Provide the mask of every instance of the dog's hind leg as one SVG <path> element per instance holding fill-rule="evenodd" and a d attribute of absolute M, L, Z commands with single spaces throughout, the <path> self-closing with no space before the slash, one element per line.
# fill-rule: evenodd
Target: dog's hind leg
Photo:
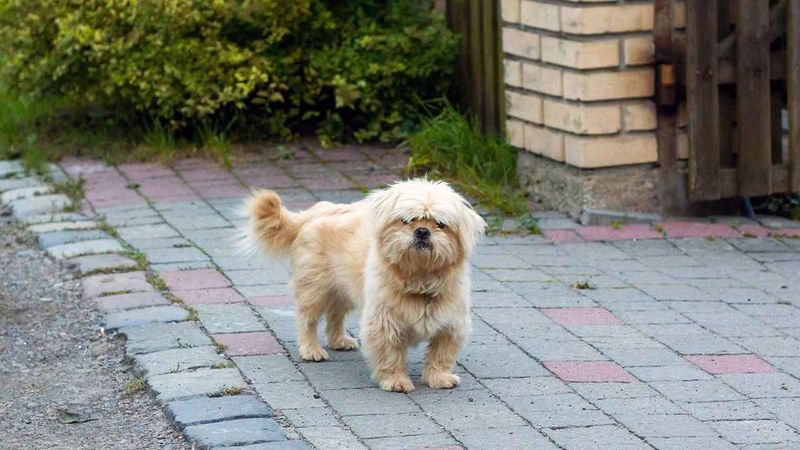
<path fill-rule="evenodd" d="M 329 355 L 321 346 L 317 337 L 317 327 L 320 319 L 325 310 L 324 297 L 324 292 L 307 285 L 302 288 L 295 286 L 295 294 L 297 302 L 297 321 L 299 352 L 301 359 L 308 361 L 323 361 L 328 359 Z"/>
<path fill-rule="evenodd" d="M 335 294 L 331 294 L 328 299 L 326 314 L 326 334 L 329 348 L 344 351 L 354 350 L 359 347 L 358 340 L 348 335 L 345 329 L 344 322 L 348 313 L 353 309 L 351 302 L 340 295 Z"/>

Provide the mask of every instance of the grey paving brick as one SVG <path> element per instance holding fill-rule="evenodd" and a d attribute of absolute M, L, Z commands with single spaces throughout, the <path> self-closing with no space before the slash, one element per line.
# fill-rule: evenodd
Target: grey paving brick
<path fill-rule="evenodd" d="M 349 389 L 324 391 L 322 395 L 336 411 L 343 415 L 386 414 L 413 413 L 419 412 L 419 407 L 410 400 L 408 396 L 401 394 L 386 392 L 376 388 L 367 388 L 365 389 Z"/>
<path fill-rule="evenodd" d="M 166 305 L 171 304 L 163 295 L 157 292 L 140 292 L 134 293 L 110 295 L 96 298 L 95 301 L 100 311 L 105 312 L 117 312 L 125 310 L 155 306 Z"/>
<path fill-rule="evenodd" d="M 599 426 L 573 428 L 547 429 L 542 431 L 563 448 L 587 450 L 594 449 L 642 449 L 649 448 L 640 439 L 628 431 L 621 427 L 616 425 L 603 425 Z"/>
<path fill-rule="evenodd" d="M 312 450 L 312 447 L 304 441 L 296 440 L 283 441 L 267 442 L 242 446 L 228 447 L 215 447 L 215 450 Z"/>
<path fill-rule="evenodd" d="M 208 345 L 212 344 L 211 340 L 195 322 L 180 322 L 176 323 L 157 323 L 120 329 L 118 333 L 126 335 L 126 353 L 133 355 L 150 353 L 173 348 L 184 348 Z"/>
<path fill-rule="evenodd" d="M 236 286 L 247 286 L 269 284 L 287 282 L 290 277 L 289 271 L 279 266 L 274 266 L 269 269 L 271 270 L 257 269 L 233 270 L 226 271 L 225 274 Z"/>
<path fill-rule="evenodd" d="M 647 442 L 658 450 L 679 450 L 694 449 L 715 450 L 734 450 L 738 447 L 718 437 L 673 437 L 669 438 L 648 438 Z"/>
<path fill-rule="evenodd" d="M 107 314 L 103 320 L 106 329 L 111 331 L 126 327 L 130 327 L 152 323 L 158 323 L 177 322 L 189 319 L 189 312 L 183 308 L 173 305 L 162 305 L 129 310 L 118 312 L 114 312 Z"/>
<path fill-rule="evenodd" d="M 613 415 L 617 420 L 637 435 L 649 438 L 652 437 L 685 437 L 708 436 L 717 436 L 716 432 L 706 424 L 688 415 L 674 414 L 657 414 L 645 415 L 633 413 L 621 413 Z"/>
<path fill-rule="evenodd" d="M 171 248 L 159 248 L 143 250 L 148 261 L 153 264 L 177 263 L 186 262 L 205 261 L 209 259 L 208 256 L 195 247 L 176 247 Z"/>
<path fill-rule="evenodd" d="M 653 389 L 653 388 L 643 383 L 571 383 L 570 385 L 577 393 L 591 401 L 595 401 L 605 399 L 628 399 L 633 398 L 656 397 L 660 394 Z"/>
<path fill-rule="evenodd" d="M 4 178 L 0 177 L 0 192 L 4 192 L 9 190 L 22 188 L 29 187 L 40 186 L 44 184 L 42 181 L 37 178 L 33 177 L 11 178 Z"/>
<path fill-rule="evenodd" d="M 472 450 L 513 449 L 533 448 L 538 449 L 553 449 L 558 448 L 540 433 L 530 426 L 520 426 L 518 427 L 496 428 L 461 430 L 454 431 L 454 435 L 468 448 Z"/>
<path fill-rule="evenodd" d="M 139 264 L 133 259 L 117 254 L 103 254 L 101 255 L 94 255 L 80 256 L 68 259 L 67 262 L 76 266 L 77 270 L 81 273 L 85 274 L 97 271 L 124 270 L 137 269 Z"/>
<path fill-rule="evenodd" d="M 323 406 L 323 407 L 298 408 L 294 409 L 286 409 L 282 411 L 285 417 L 297 428 L 312 427 L 317 427 L 340 426 L 336 417 L 335 412 L 332 408 Z"/>
<path fill-rule="evenodd" d="M 439 448 L 447 449 L 452 448 L 459 448 L 456 441 L 446 433 L 441 432 L 434 434 L 424 434 L 370 439 L 364 440 L 371 450 L 394 450 L 419 449 L 430 448 L 434 449 Z"/>
<path fill-rule="evenodd" d="M 53 192 L 53 188 L 48 185 L 39 185 L 37 186 L 23 187 L 15 189 L 6 190 L 0 194 L 0 203 L 7 204 L 14 200 L 27 199 L 46 194 L 50 194 Z"/>
<path fill-rule="evenodd" d="M 192 245 L 189 241 L 181 237 L 170 237 L 166 238 L 154 238 L 132 239 L 126 241 L 133 247 L 142 251 L 152 249 L 178 248 Z"/>
<path fill-rule="evenodd" d="M 358 440 L 350 431 L 338 426 L 321 426 L 319 427 L 309 427 L 301 430 L 301 434 L 319 450 L 366 450 L 366 447 L 358 441 Z"/>
<path fill-rule="evenodd" d="M 307 408 L 321 407 L 325 406 L 320 397 L 313 389 L 311 385 L 304 381 L 287 381 L 289 382 L 254 384 L 253 385 L 258 394 L 274 409 Z"/>
<path fill-rule="evenodd" d="M 738 391 L 751 398 L 786 397 L 800 397 L 800 382 L 795 378 L 783 373 L 754 373 L 752 374 L 727 374 L 719 376 L 723 381 Z"/>
<path fill-rule="evenodd" d="M 560 394 L 536 396 L 524 396 L 510 397 L 505 400 L 513 410 L 532 423 L 536 428 L 547 427 L 584 426 L 610 424 L 614 422 L 611 418 L 577 395 L 569 393 L 567 394 Z"/>
<path fill-rule="evenodd" d="M 63 259 L 77 256 L 93 254 L 116 253 L 124 251 L 124 248 L 114 239 L 97 239 L 50 246 L 46 250 L 47 253 L 57 259 Z"/>
<path fill-rule="evenodd" d="M 637 378 L 645 382 L 662 381 L 677 381 L 700 380 L 709 380 L 713 378 L 711 375 L 693 366 L 687 365 L 682 365 L 678 366 L 654 366 L 632 367 L 625 367 L 630 372 Z"/>
<path fill-rule="evenodd" d="M 237 304 L 210 304 L 206 305 L 197 305 L 195 308 L 201 321 L 208 332 L 213 334 L 220 333 L 245 332 L 252 331 L 261 331 L 265 329 L 252 311 L 249 306 Z"/>
<path fill-rule="evenodd" d="M 168 222 L 177 229 L 182 230 L 191 230 L 217 228 L 230 227 L 230 223 L 222 217 L 217 214 L 205 214 L 186 218 L 184 214 L 176 217 L 167 217 Z"/>
<path fill-rule="evenodd" d="M 76 223 L 89 221 L 89 219 L 86 215 L 75 213 L 52 213 L 50 214 L 35 215 L 24 218 L 23 223 L 24 223 L 30 226 L 43 225 L 50 225 L 54 223 L 57 223 L 65 225 L 69 223 Z M 42 227 L 41 232 L 48 231 L 48 227 Z M 32 232 L 37 232 L 35 228 Z M 87 228 L 93 228 L 95 225 Z M 50 229 L 49 231 L 58 231 Z"/>
<path fill-rule="evenodd" d="M 359 361 L 330 361 L 323 364 L 317 363 L 303 363 L 299 365 L 300 369 L 308 378 L 310 382 L 320 390 L 335 389 L 362 388 L 374 387 L 375 383 L 370 379 L 370 372 L 366 364 Z"/>
<path fill-rule="evenodd" d="M 685 360 L 671 350 L 664 348 L 648 348 L 644 349 L 630 348 L 606 348 L 602 350 L 606 355 L 621 365 L 626 367 L 631 366 L 675 366 L 685 364 Z"/>
<path fill-rule="evenodd" d="M 542 377 L 518 378 L 507 378 L 487 379 L 482 381 L 491 391 L 502 398 L 516 396 L 524 396 L 547 395 L 568 393 L 572 391 L 566 384 L 552 376 L 540 376 Z"/>
<path fill-rule="evenodd" d="M 750 351 L 759 355 L 766 356 L 800 357 L 800 340 L 788 337 L 745 337 L 743 338 L 731 338 L 738 344 Z"/>
<path fill-rule="evenodd" d="M 148 377 L 147 382 L 159 401 L 163 403 L 173 400 L 198 396 L 205 396 L 219 393 L 223 388 L 232 387 L 247 388 L 237 369 L 199 369 L 195 371 L 163 374 Z"/>
<path fill-rule="evenodd" d="M 127 241 L 135 239 L 142 239 L 165 238 L 178 237 L 178 233 L 171 227 L 165 224 L 152 224 L 150 225 L 142 225 L 126 227 L 120 227 L 116 229 L 117 232 L 121 238 Z"/>
<path fill-rule="evenodd" d="M 213 265 L 209 259 L 205 261 L 194 261 L 174 263 L 152 264 L 151 263 L 150 268 L 157 273 L 191 270 L 205 268 L 213 268 Z"/>
<path fill-rule="evenodd" d="M 768 411 L 780 420 L 797 429 L 800 428 L 800 398 L 766 398 L 762 399 L 755 399 L 754 402 L 756 403 L 762 408 Z"/>
<path fill-rule="evenodd" d="M 741 401 L 681 403 L 680 406 L 694 417 L 702 421 L 719 420 L 774 419 L 772 414 L 752 401 L 747 400 Z"/>
<path fill-rule="evenodd" d="M 15 217 L 22 218 L 37 215 L 52 213 L 59 213 L 64 211 L 71 204 L 71 200 L 64 194 L 52 194 L 50 195 L 43 195 L 35 197 L 12 200 L 7 203 L 11 208 Z"/>
<path fill-rule="evenodd" d="M 613 399 L 606 399 L 596 400 L 595 404 L 598 408 L 607 413 L 612 415 L 619 414 L 640 414 L 644 415 L 659 414 L 680 414 L 684 412 L 673 403 L 663 397 L 643 397 L 641 398 Z"/>
<path fill-rule="evenodd" d="M 491 378 L 524 377 L 545 375 L 549 372 L 539 363 L 524 353 L 515 346 L 508 344 L 502 345 L 470 346 L 461 351 L 458 361 L 471 373 L 480 378 Z"/>
<path fill-rule="evenodd" d="M 165 412 L 170 421 L 174 423 L 179 430 L 187 426 L 225 420 L 266 417 L 272 417 L 272 411 L 254 396 L 250 395 L 238 395 L 210 398 L 200 398 L 170 402 L 165 405 Z"/>
<path fill-rule="evenodd" d="M 55 231 L 37 234 L 37 239 L 40 249 L 46 249 L 53 246 L 72 243 L 89 240 L 111 239 L 111 236 L 101 230 L 93 229 L 88 229 L 84 230 Z"/>
<path fill-rule="evenodd" d="M 544 361 L 562 360 L 575 361 L 592 361 L 607 360 L 608 358 L 586 343 L 577 339 L 561 340 L 549 340 L 545 341 L 538 339 L 525 339 L 517 338 L 513 341 L 518 345 L 526 352 L 530 354 L 536 359 Z M 526 375 L 535 375 L 535 373 L 529 373 Z"/>
<path fill-rule="evenodd" d="M 274 420 L 265 418 L 252 418 L 248 419 L 239 419 L 213 423 L 189 426 L 183 430 L 188 440 L 196 442 L 199 449 L 209 449 L 214 447 L 243 445 L 264 442 L 286 440 L 281 428 Z"/>
<path fill-rule="evenodd" d="M 285 355 L 260 355 L 256 356 L 246 356 L 234 357 L 233 359 L 244 375 L 257 384 L 270 383 L 280 383 L 290 381 L 305 381 L 305 377 Z"/>
<path fill-rule="evenodd" d="M 84 278 L 82 282 L 84 290 L 84 295 L 89 298 L 93 298 L 114 293 L 143 292 L 153 292 L 154 288 L 148 282 L 144 272 L 127 272 L 129 273 L 103 274 L 94 275 Z"/>
<path fill-rule="evenodd" d="M 743 421 L 723 421 L 709 422 L 710 426 L 720 433 L 722 437 L 736 444 L 783 443 L 800 443 L 800 435 L 787 425 L 779 421 L 761 420 L 745 420 Z"/>
<path fill-rule="evenodd" d="M 347 416 L 343 417 L 344 423 L 358 436 L 364 439 L 425 434 L 433 434 L 443 431 L 440 427 L 428 417 L 420 413 L 399 413 L 401 414 L 381 415 L 367 415 Z"/>
<path fill-rule="evenodd" d="M 691 402 L 714 401 L 743 400 L 743 396 L 725 384 L 718 380 L 712 380 L 686 381 L 675 381 L 655 382 L 651 384 L 654 388 L 673 401 Z"/>
<path fill-rule="evenodd" d="M 216 348 L 212 346 L 201 346 L 199 347 L 171 349 L 138 356 L 135 361 L 134 368 L 139 374 L 157 375 L 197 369 L 200 368 L 209 368 L 217 364 L 225 364 L 227 361 L 222 355 L 218 354 Z"/>

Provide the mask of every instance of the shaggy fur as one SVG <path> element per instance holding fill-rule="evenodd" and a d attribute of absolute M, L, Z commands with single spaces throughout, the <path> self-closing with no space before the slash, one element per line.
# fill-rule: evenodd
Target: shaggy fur
<path fill-rule="evenodd" d="M 329 355 L 317 340 L 317 324 L 325 314 L 328 347 L 337 350 L 358 349 L 358 341 L 346 333 L 343 320 L 351 310 L 362 307 L 361 336 L 364 355 L 379 386 L 386 391 L 409 392 L 415 388 L 407 373 L 406 349 L 423 341 L 429 341 L 421 380 L 432 388 L 453 388 L 461 381 L 451 370 L 470 329 L 470 285 L 467 260 L 485 227 L 483 219 L 447 183 L 416 179 L 397 183 L 386 189 L 375 191 L 362 201 L 343 205 L 321 202 L 304 211 L 292 212 L 282 207 L 279 196 L 270 190 L 254 193 L 247 206 L 250 221 L 248 233 L 251 244 L 260 244 L 271 255 L 290 255 L 293 272 L 292 287 L 296 301 L 299 353 L 303 360 L 324 361 Z"/>

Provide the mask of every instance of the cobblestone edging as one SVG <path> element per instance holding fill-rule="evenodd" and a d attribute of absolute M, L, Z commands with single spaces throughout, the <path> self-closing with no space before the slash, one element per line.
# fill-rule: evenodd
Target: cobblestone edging
<path fill-rule="evenodd" d="M 158 279 L 143 262 L 130 257 L 131 249 L 120 243 L 112 230 L 90 214 L 62 212 L 71 201 L 63 194 L 52 194 L 49 186 L 39 178 L 25 175 L 23 168 L 16 162 L 0 161 L 0 190 L 2 202 L 27 229 L 36 235 L 39 246 L 51 256 L 81 273 L 85 299 L 96 302 L 99 309 L 106 313 L 103 326 L 107 332 L 117 332 L 126 336 L 126 350 L 136 373 L 144 379 L 149 390 L 161 405 L 175 428 L 183 431 L 188 441 L 196 443 L 198 449 L 298 449 L 312 448 L 281 418 L 275 417 L 271 408 L 258 398 L 250 385 L 252 380 L 244 376 L 214 342 L 198 322 L 194 312 L 175 298 L 169 291 L 157 289 Z M 51 166 L 57 176 L 60 168 Z"/>

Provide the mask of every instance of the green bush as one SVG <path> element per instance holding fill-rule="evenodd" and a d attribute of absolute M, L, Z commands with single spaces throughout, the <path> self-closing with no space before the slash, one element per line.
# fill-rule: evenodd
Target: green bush
<path fill-rule="evenodd" d="M 415 127 L 418 102 L 443 95 L 452 74 L 456 40 L 439 16 L 430 11 L 430 0 L 85 0 L 0 0 L 0 51 L 5 60 L 0 76 L 9 88 L 39 98 L 61 97 L 77 108 L 98 108 L 121 122 L 163 126 L 182 133 L 192 133 L 212 125 L 221 128 L 233 123 L 239 128 L 258 129 L 269 135 L 287 136 L 312 125 L 323 142 L 352 138 L 359 140 L 391 140 L 405 135 Z"/>

